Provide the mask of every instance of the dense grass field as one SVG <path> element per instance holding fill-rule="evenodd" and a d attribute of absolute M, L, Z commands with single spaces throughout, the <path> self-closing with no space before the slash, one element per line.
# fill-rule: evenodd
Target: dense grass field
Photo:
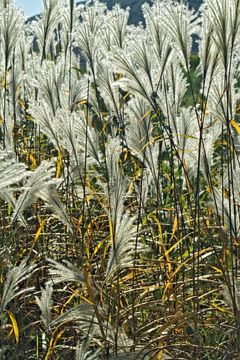
<path fill-rule="evenodd" d="M 94 1 L 78 6 L 73 0 L 44 0 L 44 10 L 38 19 L 29 23 L 10 0 L 0 0 L 0 359 L 38 360 L 157 359 L 231 360 L 240 358 L 240 185 L 240 75 L 240 0 L 206 0 L 197 14 L 181 1 L 159 0 L 142 8 L 147 27 L 128 25 L 129 10 L 123 10 L 117 4 L 110 12 L 105 4 Z M 192 54 L 193 37 L 198 39 L 198 54 Z"/>

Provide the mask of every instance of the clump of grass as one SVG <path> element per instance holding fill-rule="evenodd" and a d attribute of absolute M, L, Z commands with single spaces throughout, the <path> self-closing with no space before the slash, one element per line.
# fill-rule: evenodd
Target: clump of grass
<path fill-rule="evenodd" d="M 128 25 L 129 12 L 118 5 L 109 11 L 104 3 L 96 1 L 78 5 L 73 1 L 45 0 L 43 13 L 31 24 L 25 23 L 22 13 L 9 0 L 0 2 L 0 212 L 0 357 L 4 359 L 67 359 L 73 356 L 77 359 L 237 359 L 240 350 L 239 285 L 239 224 L 240 193 L 238 189 L 239 167 L 239 59 L 240 0 L 206 0 L 197 14 L 181 1 L 159 0 L 143 7 L 146 27 Z M 193 39 L 196 34 L 199 39 L 198 53 L 192 55 Z"/>

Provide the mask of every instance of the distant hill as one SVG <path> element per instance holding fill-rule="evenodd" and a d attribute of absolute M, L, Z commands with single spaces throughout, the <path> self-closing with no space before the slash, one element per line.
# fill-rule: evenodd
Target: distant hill
<path fill-rule="evenodd" d="M 152 0 L 101 0 L 101 2 L 103 2 L 107 3 L 108 8 L 110 9 L 116 4 L 120 4 L 121 7 L 127 9 L 125 8 L 130 7 L 131 11 L 130 12 L 130 17 L 129 22 L 132 24 L 138 24 L 138 23 L 143 21 L 143 17 L 141 8 L 144 3 L 152 4 Z M 202 4 L 203 0 L 190 0 L 188 1 L 190 8 L 193 8 L 197 10 L 201 4 Z M 28 21 L 30 21 L 35 20 L 37 15 L 29 18 Z"/>
<path fill-rule="evenodd" d="M 152 0 L 106 0 L 108 1 L 101 0 L 101 2 L 103 2 L 107 3 L 108 8 L 111 9 L 115 4 L 119 4 L 122 8 L 125 8 L 130 7 L 131 11 L 130 12 L 130 17 L 129 22 L 133 24 L 138 24 L 138 23 L 143 21 L 143 17 L 141 8 L 144 3 L 152 4 Z M 203 1 L 204 0 L 190 0 L 188 1 L 190 8 L 194 8 L 196 10 L 199 8 Z"/>

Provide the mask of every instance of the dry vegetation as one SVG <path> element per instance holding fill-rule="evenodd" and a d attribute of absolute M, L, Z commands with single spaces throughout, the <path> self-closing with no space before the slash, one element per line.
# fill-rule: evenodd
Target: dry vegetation
<path fill-rule="evenodd" d="M 104 4 L 97 2 L 77 6 L 74 1 L 44 0 L 44 10 L 39 19 L 27 24 L 22 14 L 9 0 L 0 0 L 0 273 L 0 359 L 74 359 L 79 360 L 110 359 L 177 359 L 226 360 L 238 359 L 240 348 L 240 279 L 239 272 L 240 220 L 240 171 L 239 78 L 240 0 L 207 0 L 197 15 L 182 3 L 163 0 L 142 7 L 147 27 L 128 25 L 128 11 L 116 6 L 109 12 Z M 194 72 L 191 65 L 192 37 L 195 33 L 199 36 L 199 64 Z M 197 80 L 202 88 L 195 91 Z"/>

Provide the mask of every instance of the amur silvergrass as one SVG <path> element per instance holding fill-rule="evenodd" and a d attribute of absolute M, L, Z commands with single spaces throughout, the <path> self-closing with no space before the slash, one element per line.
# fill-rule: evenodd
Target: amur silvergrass
<path fill-rule="evenodd" d="M 42 13 L 30 23 L 11 0 L 0 0 L 0 307 L 0 359 L 114 359 L 179 359 L 238 359 L 240 355 L 239 262 L 240 256 L 240 196 L 238 184 L 240 175 L 239 145 L 240 141 L 239 57 L 240 53 L 240 0 L 205 0 L 197 12 L 186 1 L 156 0 L 141 7 L 144 23 L 131 25 L 130 9 L 95 0 L 79 4 L 72 0 L 44 0 Z"/>

